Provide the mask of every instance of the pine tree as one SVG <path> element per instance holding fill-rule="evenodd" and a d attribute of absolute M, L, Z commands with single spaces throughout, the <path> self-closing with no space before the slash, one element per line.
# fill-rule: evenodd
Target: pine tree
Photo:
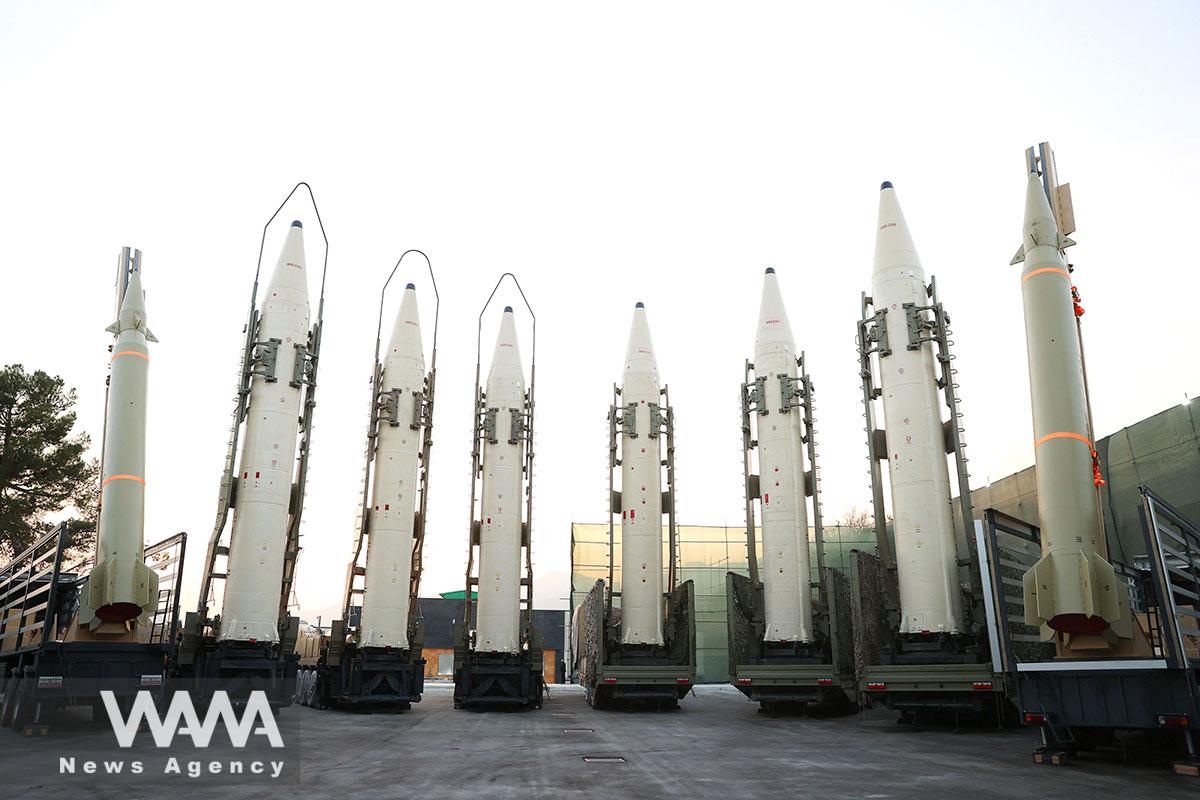
<path fill-rule="evenodd" d="M 22 551 L 39 536 L 53 528 L 47 517 L 71 508 L 74 548 L 84 547 L 94 540 L 98 511 L 98 461 L 84 458 L 91 439 L 85 432 L 74 433 L 76 391 L 65 387 L 63 380 L 39 370 L 29 373 L 18 363 L 0 369 L 0 557 L 10 556 Z"/>

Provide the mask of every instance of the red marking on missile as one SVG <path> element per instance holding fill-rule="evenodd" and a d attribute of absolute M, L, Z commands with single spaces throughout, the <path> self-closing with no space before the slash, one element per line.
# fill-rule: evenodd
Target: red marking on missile
<path fill-rule="evenodd" d="M 1040 437 L 1035 443 L 1035 447 L 1039 446 L 1043 443 L 1050 440 L 1063 438 L 1074 439 L 1082 442 L 1086 444 L 1091 448 L 1092 446 L 1090 441 L 1086 436 L 1071 432 L 1054 432 Z"/>
<path fill-rule="evenodd" d="M 1069 281 L 1071 280 L 1070 276 L 1067 270 L 1057 267 L 1046 267 L 1033 270 L 1022 276 L 1022 285 L 1032 278 L 1040 274 L 1049 273 L 1059 273 Z"/>
<path fill-rule="evenodd" d="M 145 484 L 144 478 L 129 474 L 114 474 L 103 480 L 102 487 L 107 486 L 110 482 L 118 480 L 131 480 L 138 483 Z"/>
<path fill-rule="evenodd" d="M 116 353 L 111 357 L 110 361 L 114 360 L 119 357 L 130 355 L 138 357 L 148 361 L 149 359 L 147 354 L 136 351 L 121 351 Z"/>

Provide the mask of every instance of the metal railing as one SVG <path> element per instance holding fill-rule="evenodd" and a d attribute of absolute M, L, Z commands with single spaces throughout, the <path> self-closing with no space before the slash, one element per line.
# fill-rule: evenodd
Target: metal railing
<path fill-rule="evenodd" d="M 1200 529 L 1147 487 L 1142 484 L 1138 488 L 1141 495 L 1140 513 L 1148 551 L 1148 569 L 1157 606 L 1162 655 L 1171 668 L 1190 668 L 1200 666 L 1200 549 Z"/>

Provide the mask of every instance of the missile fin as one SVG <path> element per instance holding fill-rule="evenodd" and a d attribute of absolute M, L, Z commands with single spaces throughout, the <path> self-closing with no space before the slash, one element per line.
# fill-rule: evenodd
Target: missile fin
<path fill-rule="evenodd" d="M 1058 242 L 1058 249 L 1063 250 L 1076 244 L 1076 242 L 1067 236 L 1059 235 Z"/>
<path fill-rule="evenodd" d="M 1025 247 L 1023 243 L 1018 248 L 1009 265 L 1015 265 L 1023 262 L 1025 258 Z"/>
<path fill-rule="evenodd" d="M 159 341 L 155 335 L 147 328 L 144 329 L 144 334 L 147 341 L 156 343 Z"/>
<path fill-rule="evenodd" d="M 1023 575 L 1026 624 L 1034 626 L 1059 622 L 1052 628 L 1066 632 L 1085 632 L 1064 626 L 1078 625 L 1072 618 L 1104 620 L 1109 626 L 1121 621 L 1122 614 L 1116 590 L 1117 581 L 1113 567 L 1102 557 L 1077 551 L 1049 553 Z M 1070 591 L 1077 586 L 1078 593 Z"/>
<path fill-rule="evenodd" d="M 118 320 L 113 323 L 104 329 L 107 332 L 113 333 L 115 335 L 120 333 L 120 321 Z"/>

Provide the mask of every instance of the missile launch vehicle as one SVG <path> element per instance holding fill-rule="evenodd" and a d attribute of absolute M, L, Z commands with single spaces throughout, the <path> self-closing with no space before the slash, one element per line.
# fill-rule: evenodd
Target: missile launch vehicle
<path fill-rule="evenodd" d="M 1124 563 L 1111 558 L 1101 505 L 1106 494 L 1093 432 L 1081 323 L 1084 312 L 1072 265 L 1065 256 L 1076 228 L 1069 185 L 1058 183 L 1054 153 L 1047 142 L 1025 151 L 1026 197 L 1022 244 L 1011 263 L 1020 265 L 1032 409 L 1039 523 L 1028 556 L 1003 562 L 1025 570 L 1016 592 L 1003 591 L 1013 580 L 994 559 L 989 577 L 1002 604 L 1001 617 L 1022 619 L 1030 634 L 1001 640 L 1001 659 L 1014 680 L 1022 723 L 1039 727 L 1042 745 L 1033 753 L 1037 764 L 1064 764 L 1077 752 L 1113 742 L 1115 733 L 1124 730 L 1176 732 L 1182 739 L 1187 753 L 1174 767 L 1181 774 L 1200 777 L 1200 755 L 1196 743 L 1200 722 L 1200 527 L 1147 485 L 1139 486 L 1139 510 L 1145 550 Z M 986 531 L 994 538 L 996 525 Z"/>
<path fill-rule="evenodd" d="M 296 681 L 298 620 L 288 612 L 297 559 L 316 398 L 328 242 L 310 186 L 297 183 L 264 226 L 244 335 L 228 448 L 219 489 L 216 519 L 208 545 L 197 611 L 186 614 L 182 636 L 172 662 L 172 674 L 201 697 L 217 689 L 226 690 L 234 702 L 244 701 L 251 691 L 263 690 L 273 708 L 291 705 Z M 311 327 L 303 227 L 299 219 L 291 223 L 260 309 L 258 302 L 259 279 L 268 229 L 302 186 L 307 193 L 325 245 L 316 318 Z M 225 533 L 231 510 L 233 517 L 227 539 Z"/>
<path fill-rule="evenodd" d="M 542 639 L 533 622 L 533 576 L 531 563 L 536 355 L 536 318 L 516 277 L 509 272 L 501 276 L 480 313 L 477 332 L 477 357 L 473 420 L 472 485 L 465 598 L 462 620 L 455 625 L 454 702 L 455 708 L 541 707 L 544 687 Z M 530 316 L 532 357 L 527 390 L 512 306 L 504 308 L 486 386 L 481 384 L 482 323 L 486 312 L 504 280 L 510 277 Z"/>
<path fill-rule="evenodd" d="M 678 584 L 678 546 L 675 511 L 674 415 L 666 385 L 660 387 L 657 365 L 643 302 L 635 307 L 621 387 L 614 384 L 609 416 L 609 579 L 598 581 L 578 610 L 572 625 L 577 668 L 590 706 L 603 709 L 617 703 L 644 703 L 674 709 L 692 688 L 696 672 L 694 592 L 691 580 Z M 664 530 L 667 538 L 664 564 Z M 616 536 L 618 516 L 620 540 Z"/>
<path fill-rule="evenodd" d="M 116 291 L 117 320 L 108 329 L 114 336 L 110 358 L 101 464 L 99 517 L 94 554 L 70 564 L 71 526 L 66 522 L 39 538 L 0 570 L 0 724 L 26 734 L 47 733 L 56 711 L 67 706 L 91 705 L 95 714 L 102 714 L 101 692 L 112 691 L 119 704 L 129 704 L 139 691 L 162 692 L 165 684 L 164 666 L 175 634 L 186 537 L 182 532 L 149 547 L 144 546 L 146 414 L 150 354 L 147 343 L 157 341 L 149 330 L 142 284 L 140 251 L 123 248 L 118 264 Z"/>
<path fill-rule="evenodd" d="M 851 581 L 861 609 L 878 609 L 860 616 L 876 634 L 865 672 L 858 677 L 860 698 L 901 710 L 901 722 L 927 711 L 1003 713 L 1004 679 L 997 672 L 989 642 L 993 636 L 973 538 L 956 539 L 947 455 L 953 456 L 963 531 L 972 531 L 973 515 L 948 311 L 939 297 L 935 278 L 928 282 L 891 182 L 881 185 L 871 296 L 864 294 L 857 333 L 878 558 L 859 554 L 852 563 Z M 892 519 L 889 526 L 881 466 L 886 463 L 890 487 Z M 884 427 L 877 427 L 877 412 L 882 404 Z M 945 405 L 948 417 L 943 421 L 939 406 Z"/>
<path fill-rule="evenodd" d="M 798 354 L 773 267 L 766 270 L 753 363 L 747 361 L 740 394 L 749 576 L 727 572 L 728 627 L 731 682 L 765 711 L 788 708 L 801 711 L 811 702 L 849 709 L 856 694 L 848 581 L 842 573 L 825 565 L 814 418 L 813 383 L 807 372 L 803 352 Z M 810 518 L 817 570 L 812 570 L 809 537 Z M 756 522 L 756 507 L 761 509 L 761 529 Z M 807 505 L 812 497 L 811 519 Z"/>
<path fill-rule="evenodd" d="M 333 621 L 315 662 L 301 665 L 300 680 L 306 706 L 349 706 L 400 711 L 421 700 L 425 663 L 422 653 L 423 627 L 417 602 L 421 576 L 432 440 L 439 304 L 435 305 L 433 345 L 429 370 L 426 374 L 415 284 L 406 286 L 385 354 L 381 356 L 383 312 L 388 287 L 407 254 L 416 254 L 426 259 L 435 300 L 437 288 L 429 258 L 420 250 L 408 250 L 398 259 L 381 291 L 362 492 L 351 560 L 347 572 L 342 618 Z"/>

